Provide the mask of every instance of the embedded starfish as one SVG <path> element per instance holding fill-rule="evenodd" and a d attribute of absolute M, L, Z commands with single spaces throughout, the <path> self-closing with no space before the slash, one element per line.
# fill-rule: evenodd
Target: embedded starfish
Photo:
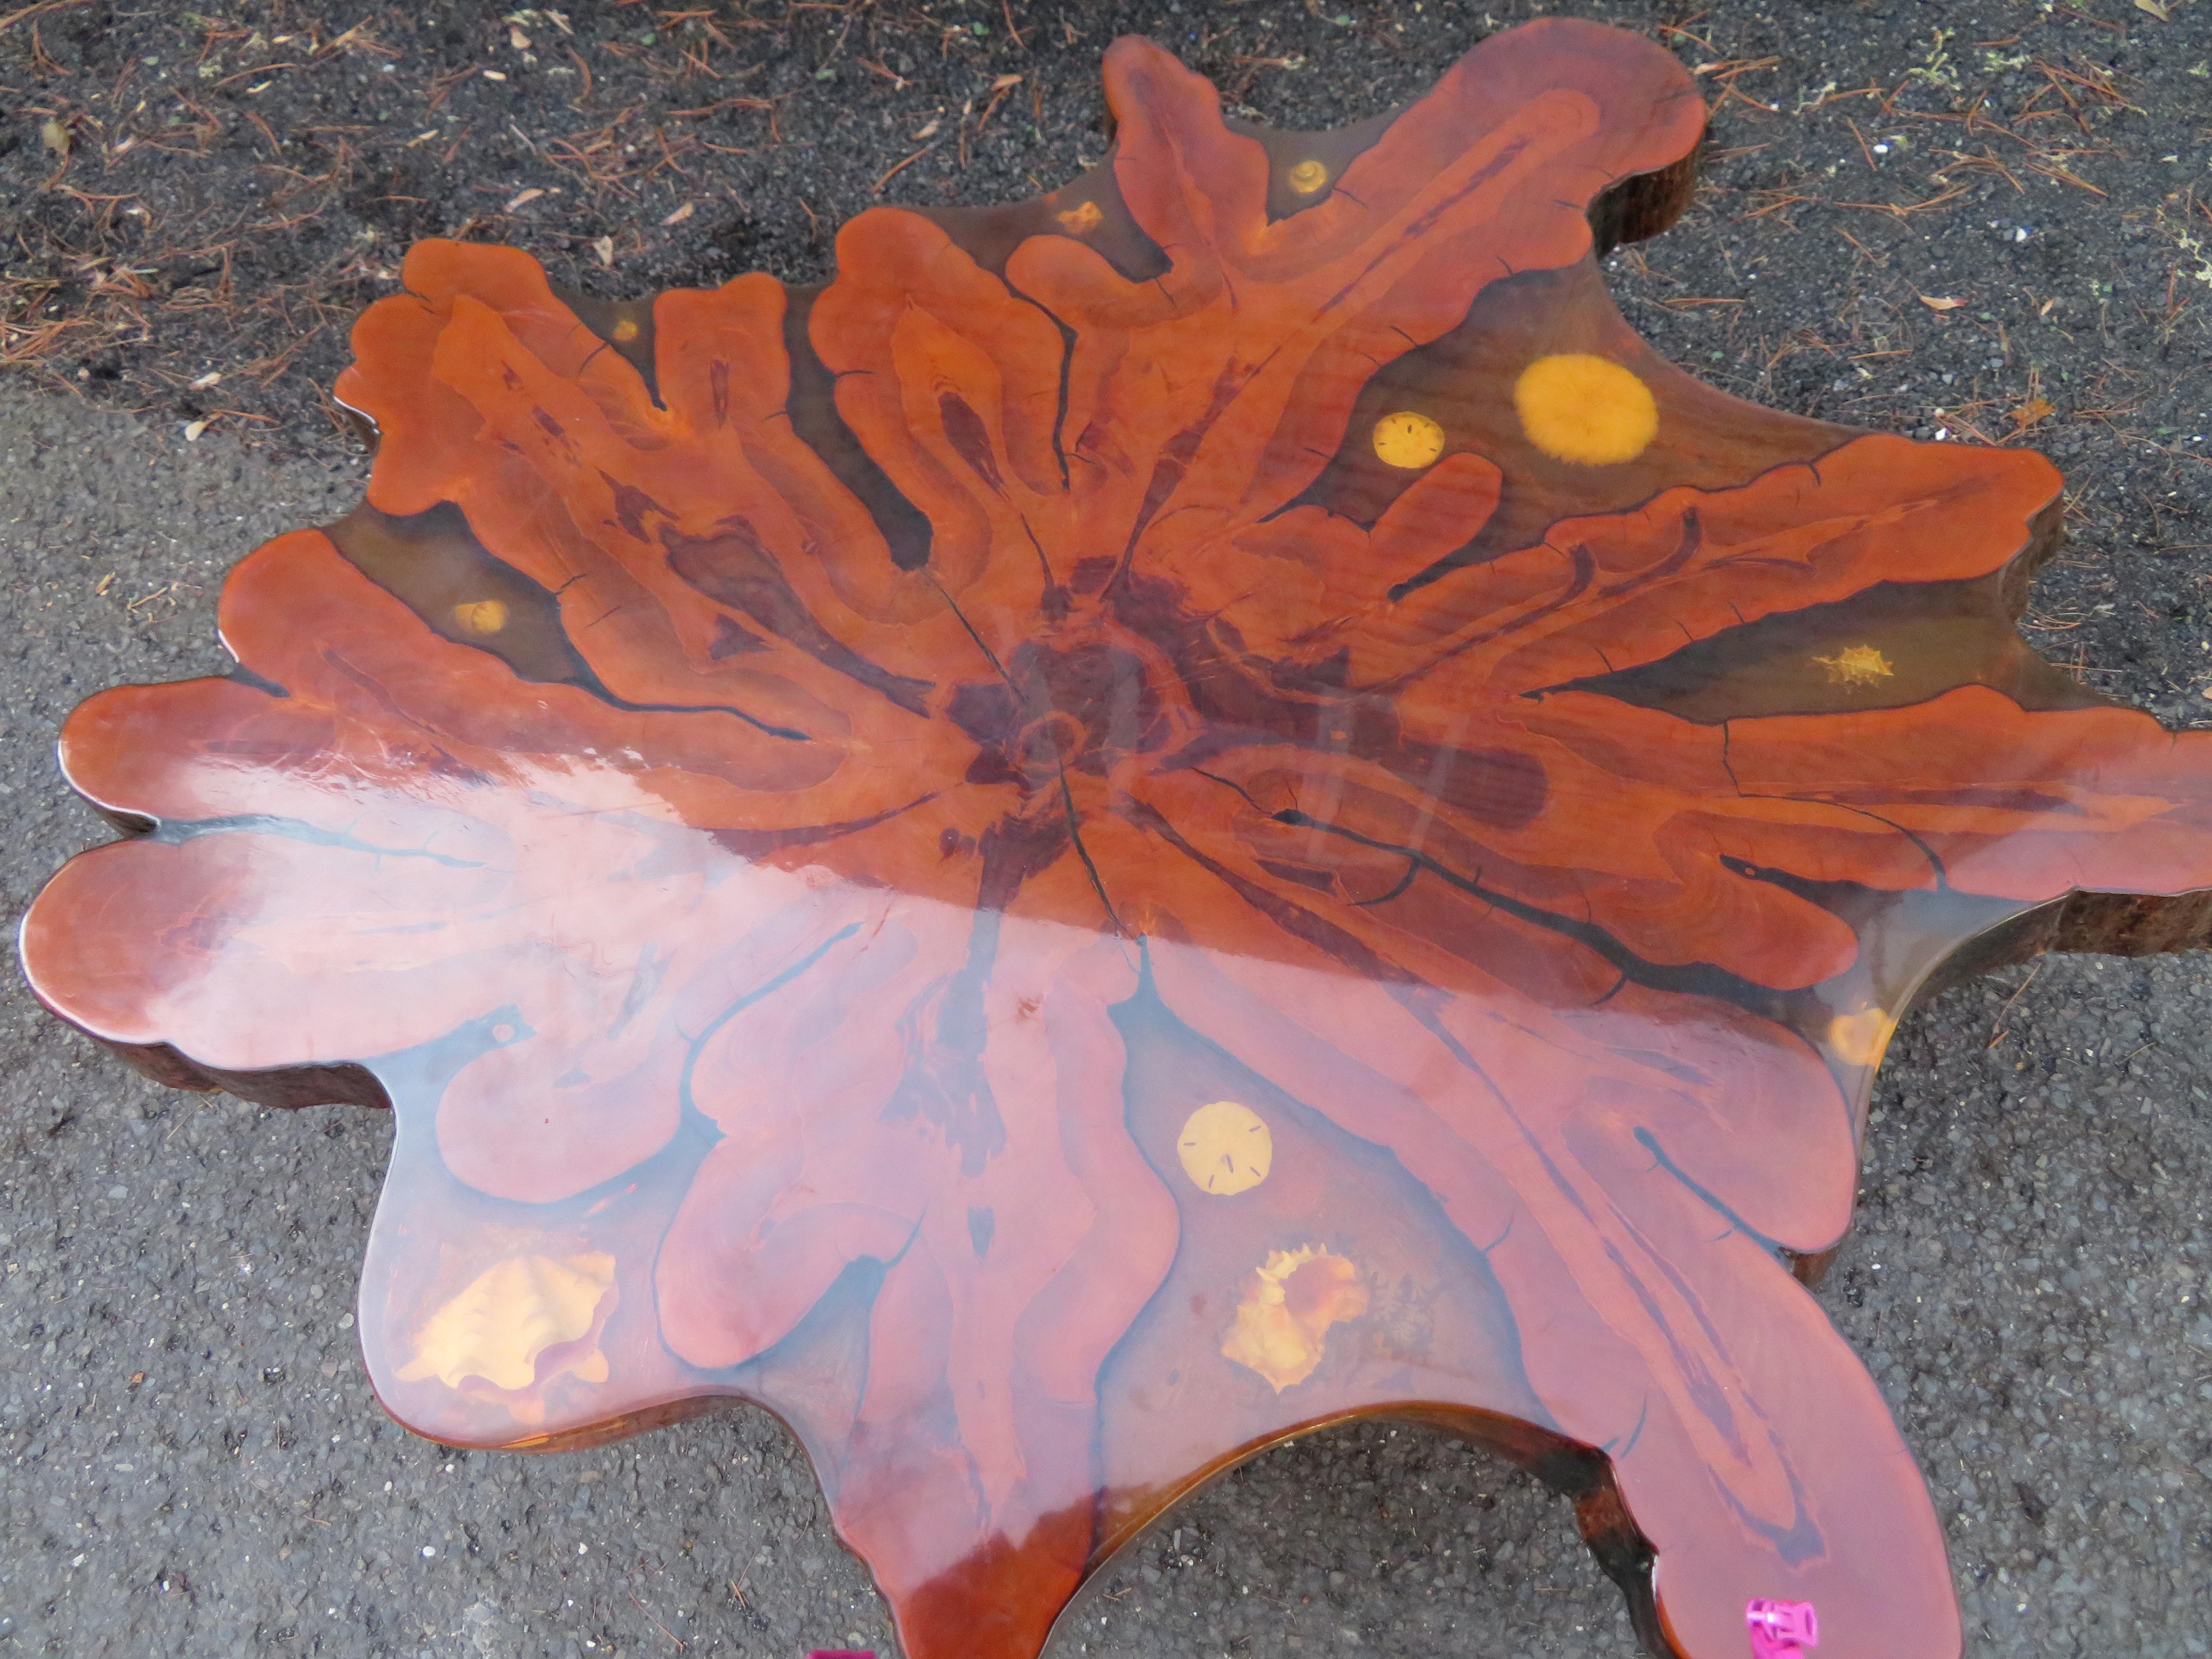
<path fill-rule="evenodd" d="M 1844 1232 L 1870 1075 L 1902 1007 L 1956 946 L 2081 889 L 2172 895 L 2212 885 L 2212 749 L 2080 690 L 2014 633 L 2022 576 L 2055 541 L 2059 477 L 2030 453 L 1909 443 L 1749 407 L 1658 361 L 1604 297 L 1596 239 L 1651 234 L 1680 205 L 1705 111 L 1671 57 L 1623 33 L 1550 21 L 1488 40 L 1395 117 L 1324 136 L 1230 127 L 1209 85 L 1141 40 L 1108 54 L 1111 158 L 1044 200 L 987 210 L 870 210 L 841 233 L 836 278 L 817 293 L 757 276 L 632 307 L 564 301 L 520 252 L 428 242 L 360 325 L 339 395 L 381 434 L 365 507 L 249 556 L 222 597 L 232 677 L 100 695 L 64 732 L 70 781 L 140 835 L 69 865 L 26 921 L 25 961 L 50 1007 L 171 1081 L 274 1099 L 388 1102 L 398 1130 L 360 1298 L 369 1372 L 396 1417 L 449 1444 L 575 1445 L 737 1395 L 771 1407 L 798 1431 L 917 1659 L 1030 1659 L 1082 1581 L 1182 1492 L 1260 1446 L 1346 1416 L 1393 1413 L 1474 1434 L 1566 1489 L 1655 1653 L 1736 1659 L 1753 1598 L 1815 1603 L 1825 1659 L 1953 1659 L 1960 1635 L 1937 1522 L 1879 1393 L 1790 1270 Z"/>

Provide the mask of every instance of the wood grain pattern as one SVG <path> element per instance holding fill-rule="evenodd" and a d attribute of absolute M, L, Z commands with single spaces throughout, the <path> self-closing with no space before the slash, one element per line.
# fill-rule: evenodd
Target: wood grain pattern
<path fill-rule="evenodd" d="M 1212 1471 L 1316 1424 L 1386 1413 L 1474 1436 L 1566 1491 L 1654 1653 L 1738 1659 L 1750 1597 L 1816 1602 L 1825 1659 L 1953 1659 L 1961 1641 L 1939 1528 L 1876 1389 L 1793 1275 L 1844 1232 L 1869 1082 L 1898 1014 L 1943 966 L 2057 945 L 2166 948 L 2202 936 L 2205 906 L 2073 897 L 2212 889 L 2212 748 L 2081 690 L 2014 633 L 2027 574 L 2056 541 L 2060 478 L 2039 456 L 1867 434 L 1735 403 L 1656 359 L 1607 302 L 1593 251 L 1680 211 L 1705 110 L 1673 58 L 1625 33 L 1545 21 L 1479 46 L 1413 106 L 1334 135 L 1231 130 L 1210 86 L 1142 40 L 1110 51 L 1111 158 L 1049 198 L 1002 208 L 866 212 L 841 232 L 836 280 L 805 292 L 761 276 L 623 307 L 563 301 L 518 252 L 428 242 L 361 325 L 339 394 L 381 434 L 366 505 L 252 553 L 223 594 L 231 678 L 102 693 L 68 723 L 68 777 L 136 836 L 71 862 L 24 924 L 27 969 L 50 1008 L 172 1084 L 393 1105 L 398 1133 L 361 1290 L 361 1335 L 379 1395 L 402 1423 L 451 1444 L 573 1446 L 742 1396 L 793 1425 L 919 1659 L 1028 1659 L 1098 1565 Z"/>

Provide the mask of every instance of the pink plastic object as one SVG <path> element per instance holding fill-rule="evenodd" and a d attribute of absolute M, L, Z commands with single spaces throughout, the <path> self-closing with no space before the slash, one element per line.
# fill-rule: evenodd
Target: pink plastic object
<path fill-rule="evenodd" d="M 1753 1659 L 1800 1659 L 1805 1649 L 1818 1645 L 1819 1630 L 1814 1605 L 1809 1602 L 1789 1602 L 1753 1598 L 1747 1604 L 1746 1618 L 1750 1632 Z"/>

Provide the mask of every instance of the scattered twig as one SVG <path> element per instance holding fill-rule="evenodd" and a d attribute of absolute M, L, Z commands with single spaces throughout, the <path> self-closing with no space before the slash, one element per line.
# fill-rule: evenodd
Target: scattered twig
<path fill-rule="evenodd" d="M 934 143 L 923 145 L 895 164 L 877 179 L 872 188 L 871 194 L 880 195 L 892 178 L 936 148 Z M 811 209 L 808 209 L 809 216 L 812 219 Z"/>
<path fill-rule="evenodd" d="M 688 1645 L 659 1620 L 634 1592 L 630 1592 L 630 1598 L 639 1609 L 672 1644 L 678 1652 L 687 1651 Z"/>
<path fill-rule="evenodd" d="M 92 0 L 38 0 L 37 3 L 31 4 L 0 18 L 0 33 L 3 33 L 15 23 L 56 11 L 89 3 Z"/>

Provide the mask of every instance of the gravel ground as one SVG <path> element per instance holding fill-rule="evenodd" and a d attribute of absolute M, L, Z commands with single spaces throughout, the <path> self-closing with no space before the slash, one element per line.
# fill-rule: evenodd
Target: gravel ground
<path fill-rule="evenodd" d="M 447 1452 L 390 1425 L 367 1389 L 347 1312 L 390 1139 L 384 1120 L 351 1109 L 274 1113 L 146 1085 L 42 1016 L 11 977 L 0 983 L 0 1653 L 441 1655 L 795 1654 L 823 1644 L 896 1650 L 865 1571 L 836 1545 L 804 1459 L 771 1418 L 742 1410 L 592 1452 L 538 1457 Z M 1736 62 L 1779 55 L 1722 114 L 1716 187 L 1669 237 L 1616 264 L 1629 314 L 1676 357 L 1765 400 L 1929 435 L 1969 398 L 1992 436 L 2031 398 L 2079 489 L 2071 550 L 2038 587 L 2038 644 L 2177 723 L 2205 711 L 2207 467 L 2188 447 L 2208 428 L 2207 311 L 2184 244 L 2208 174 L 2212 3 L 2177 2 L 2164 25 L 2116 0 L 2057 13 L 2029 4 L 1832 4 L 1814 30 L 1738 3 L 1673 20 Z M 2205 1208 L 2212 1186 L 2211 971 L 2197 956 L 2137 963 L 2058 958 L 1955 992 L 1908 1020 L 1891 1052 L 1870 1135 L 1860 1223 L 1822 1297 L 1881 1383 L 1936 1491 L 1976 1655 L 2212 1655 L 2212 1286 Z M 1340 1430 L 1272 1452 L 1216 1483 L 1121 1562 L 1056 1640 L 1054 1655 L 1632 1655 L 1618 1598 L 1576 1541 L 1567 1509 L 1506 1466 L 1419 1431 Z M 21 625 L 0 652 L 0 786 L 16 826 L 0 890 L 12 915 L 63 859 L 106 831 L 58 782 L 50 757 L 56 722 L 91 690 L 221 667 L 211 619 L 221 572 L 266 536 L 337 516 L 358 496 L 362 466 L 308 423 L 250 448 L 230 419 L 186 444 L 178 407 L 143 418 L 0 384 L 0 559 Z M 2033 28 L 2046 62 L 2115 69 L 2123 108 L 2087 94 L 2073 185 L 1974 173 L 1960 203 L 1910 216 L 1764 203 L 1791 192 L 1932 194 L 1938 186 L 1821 174 L 1860 155 L 1840 118 L 1813 137 L 1782 113 L 1824 86 L 1935 76 L 1928 108 L 1958 107 L 1986 80 L 2010 114 L 2034 94 L 1992 40 Z M 1287 70 L 1244 94 L 1263 113 L 1309 122 L 1365 112 L 1398 90 L 1364 69 L 1384 8 L 1358 7 L 1342 106 Z M 1481 8 L 1395 9 L 1417 37 L 1389 73 L 1418 85 L 1480 30 Z M 909 147 L 890 129 L 848 137 L 812 205 L 834 220 Z M 1179 46 L 1253 27 L 1258 10 L 1193 5 L 1125 9 Z M 763 75 L 819 99 L 809 68 L 769 56 Z M 1276 7 L 1285 35 L 1352 14 Z M 802 257 L 760 207 L 769 265 Z M 1578 9 L 1650 23 L 1660 6 Z M 1914 301 L 1966 295 L 1955 315 Z"/>

